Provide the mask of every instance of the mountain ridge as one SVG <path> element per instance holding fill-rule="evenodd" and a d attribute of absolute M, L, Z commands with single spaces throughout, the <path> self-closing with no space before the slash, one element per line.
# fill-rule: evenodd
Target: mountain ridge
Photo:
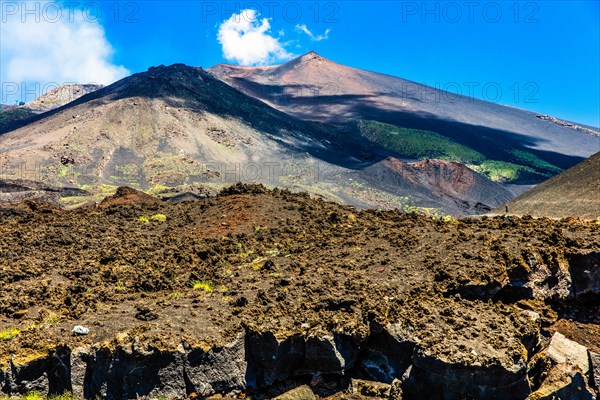
<path fill-rule="evenodd" d="M 377 207 L 383 203 L 389 208 L 421 207 L 438 209 L 457 214 L 486 212 L 507 201 L 511 195 L 505 187 L 478 177 L 480 173 L 500 181 L 537 183 L 582 159 L 577 154 L 588 151 L 583 145 L 597 142 L 580 132 L 571 137 L 575 150 L 570 154 L 529 150 L 537 141 L 523 135 L 407 111 L 399 107 L 397 86 L 406 80 L 337 64 L 312 51 L 285 64 L 265 67 L 235 67 L 222 64 L 208 69 L 177 64 L 153 67 L 83 96 L 68 104 L 36 117 L 35 122 L 1 135 L 0 168 L 13 159 L 42 161 L 43 179 L 50 179 L 52 185 L 129 185 L 146 189 L 165 184 L 171 174 L 179 184 L 197 184 L 229 173 L 206 167 L 216 163 L 242 165 L 254 163 L 302 164 L 304 169 L 299 175 L 270 183 L 314 192 L 334 200 L 364 207 Z M 284 83 L 271 102 L 239 85 L 223 74 L 232 69 L 247 75 L 246 83 L 256 79 L 254 89 L 260 88 L 261 83 Z M 336 76 L 340 91 L 337 95 L 308 97 L 302 91 L 319 86 L 315 76 Z M 333 180 L 326 182 L 311 178 L 309 170 L 319 163 L 338 169 Z M 348 106 L 347 100 L 364 106 L 352 119 L 333 113 L 331 108 Z M 452 185 L 461 175 L 473 182 L 473 190 L 466 194 L 454 190 Z M 533 117 L 534 113 L 526 113 L 538 124 L 555 126 L 564 137 L 567 128 Z M 124 182 L 114 170 L 124 164 L 128 172 Z M 67 177 L 65 169 L 87 168 L 86 173 L 75 172 Z M 285 86 L 299 77 L 305 80 L 306 85 Z M 389 79 L 394 80 L 386 93 L 379 93 Z M 302 116 L 322 107 L 322 115 Z M 385 177 L 379 181 L 371 175 L 384 171 Z M 409 115 L 409 119 L 397 118 L 398 114 Z M 466 110 L 475 115 L 482 110 Z M 453 104 L 442 104 L 448 111 Z M 286 90 L 292 90 L 286 101 Z M 415 107 L 407 100 L 406 107 Z M 414 121 L 426 122 L 423 127 Z M 390 194 L 395 200 L 384 199 Z"/>
<path fill-rule="evenodd" d="M 362 120 L 373 120 L 406 128 L 432 131 L 486 154 L 488 158 L 518 163 L 516 158 L 506 153 L 506 148 L 518 148 L 563 169 L 569 168 L 594 153 L 593 148 L 600 149 L 600 138 L 538 118 L 536 113 L 441 91 L 409 80 L 375 72 L 361 70 L 336 63 L 314 53 L 309 53 L 282 65 L 267 67 L 242 67 L 220 64 L 207 70 L 214 75 L 245 93 L 258 98 L 278 109 L 303 119 L 339 124 Z"/>

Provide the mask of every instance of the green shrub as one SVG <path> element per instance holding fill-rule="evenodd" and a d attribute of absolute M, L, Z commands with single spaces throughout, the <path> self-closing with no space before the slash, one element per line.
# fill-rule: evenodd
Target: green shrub
<path fill-rule="evenodd" d="M 0 341 L 7 341 L 11 339 L 20 334 L 20 330 L 17 328 L 9 328 L 1 330 L 0 331 Z"/>
<path fill-rule="evenodd" d="M 166 222 L 167 218 L 167 216 L 163 214 L 158 213 L 158 214 L 153 215 L 151 218 L 151 220 L 161 222 Z"/>
<path fill-rule="evenodd" d="M 36 392 L 29 392 L 22 397 L 22 400 L 44 400 L 44 396 L 41 395 Z"/>
<path fill-rule="evenodd" d="M 207 281 L 194 281 L 192 285 L 194 290 L 202 290 L 207 293 L 212 293 L 213 291 L 213 282 L 209 280 Z"/>

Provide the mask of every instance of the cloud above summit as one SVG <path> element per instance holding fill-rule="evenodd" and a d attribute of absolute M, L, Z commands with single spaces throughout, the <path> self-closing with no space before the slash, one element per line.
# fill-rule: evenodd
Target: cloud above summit
<path fill-rule="evenodd" d="M 223 57 L 227 60 L 242 65 L 266 65 L 286 61 L 295 56 L 286 50 L 282 41 L 283 32 L 279 32 L 277 37 L 271 31 L 271 24 L 268 18 L 260 18 L 258 11 L 251 9 L 241 10 L 239 14 L 234 14 L 228 19 L 219 24 L 217 38 L 222 47 Z"/>

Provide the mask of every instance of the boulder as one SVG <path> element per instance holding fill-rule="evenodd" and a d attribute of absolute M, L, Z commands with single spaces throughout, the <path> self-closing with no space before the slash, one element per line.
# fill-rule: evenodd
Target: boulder
<path fill-rule="evenodd" d="M 595 396 L 587 384 L 585 375 L 577 365 L 562 363 L 555 365 L 551 368 L 539 389 L 532 393 L 526 400 L 595 400 Z"/>
<path fill-rule="evenodd" d="M 32 360 L 22 361 L 11 360 L 8 370 L 6 374 L 6 379 L 8 387 L 8 393 L 15 395 L 24 395 L 28 393 L 35 392 L 46 396 L 49 392 L 48 370 L 50 362 L 48 357 L 44 356 Z"/>
<path fill-rule="evenodd" d="M 368 397 L 385 398 L 389 398 L 390 396 L 392 386 L 389 384 L 371 381 L 362 380 L 358 379 L 352 379 L 350 387 L 350 393 Z"/>
<path fill-rule="evenodd" d="M 274 400 L 316 400 L 317 398 L 309 386 L 303 385 L 274 398 Z"/>
<path fill-rule="evenodd" d="M 566 338 L 563 334 L 556 332 L 552 337 L 547 349 L 545 350 L 549 358 L 556 364 L 568 364 L 577 366 L 582 371 L 584 375 L 587 375 L 589 371 L 588 349 L 578 343 Z"/>
<path fill-rule="evenodd" d="M 86 392 L 85 389 L 85 380 L 88 364 L 87 360 L 90 358 L 91 349 L 85 347 L 81 347 L 70 351 L 70 370 L 71 388 L 74 398 L 84 398 Z"/>
<path fill-rule="evenodd" d="M 596 391 L 600 393 L 600 354 L 589 351 L 590 373 L 590 379 L 589 381 L 591 386 L 596 389 Z"/>
<path fill-rule="evenodd" d="M 48 392 L 49 396 L 55 396 L 64 394 L 64 393 L 72 391 L 71 374 L 71 350 L 66 346 L 60 346 L 50 353 L 48 359 L 48 369 L 47 373 L 48 379 Z"/>
<path fill-rule="evenodd" d="M 358 355 L 358 345 L 350 337 L 338 335 L 327 335 L 322 337 L 314 336 L 308 337 L 305 341 L 305 352 L 303 365 L 293 374 L 297 375 L 318 374 L 343 374 L 348 369 L 353 367 Z"/>
<path fill-rule="evenodd" d="M 270 386 L 274 383 L 292 376 L 293 372 L 300 368 L 304 364 L 305 348 L 305 341 L 303 337 L 299 335 L 295 335 L 279 341 L 270 331 L 265 333 L 249 333 L 248 338 L 248 342 L 250 354 L 256 376 L 256 386 Z"/>
<path fill-rule="evenodd" d="M 186 387 L 184 378 L 183 355 L 151 348 L 142 351 L 125 347 L 120 347 L 115 350 L 101 349 L 93 353 L 88 359 L 87 385 L 84 386 L 85 398 L 92 398 L 99 397 L 111 399 L 116 399 L 146 397 L 153 398 L 159 397 L 176 398 L 184 397 L 186 393 Z"/>
<path fill-rule="evenodd" d="M 351 337 L 339 335 L 310 336 L 306 338 L 300 335 L 294 335 L 279 341 L 271 332 L 266 333 L 250 333 L 248 337 L 248 344 L 254 370 L 256 374 L 256 385 L 261 386 L 269 386 L 276 382 L 298 375 L 343 374 L 349 369 L 353 367 L 358 356 L 358 343 Z"/>
<path fill-rule="evenodd" d="M 391 383 L 395 378 L 400 378 L 411 364 L 413 351 L 418 340 L 415 336 L 412 329 L 404 324 L 400 323 L 388 324 L 385 328 L 376 329 L 380 332 L 373 333 L 365 346 L 365 349 L 361 358 L 361 366 L 371 379 L 382 382 Z"/>

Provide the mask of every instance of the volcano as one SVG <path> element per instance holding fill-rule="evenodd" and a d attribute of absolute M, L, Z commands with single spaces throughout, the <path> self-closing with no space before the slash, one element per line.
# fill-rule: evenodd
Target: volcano
<path fill-rule="evenodd" d="M 302 119 L 283 112 L 226 84 L 201 68 L 176 64 L 151 68 L 83 96 L 64 106 L 37 116 L 27 125 L 0 136 L 0 165 L 4 178 L 40 181 L 53 187 L 68 186 L 103 195 L 119 186 L 127 185 L 155 193 L 172 189 L 183 192 L 198 185 L 216 189 L 238 181 L 249 181 L 310 192 L 328 199 L 363 207 L 396 208 L 433 206 L 448 213 L 469 214 L 492 209 L 510 199 L 510 192 L 471 170 L 466 171 L 471 182 L 486 183 L 473 199 L 437 188 L 435 183 L 422 186 L 419 169 L 415 169 L 409 179 L 393 172 L 403 185 L 390 184 L 387 177 L 380 181 L 371 178 L 371 168 L 386 165 L 386 160 L 395 156 L 394 152 L 362 136 L 352 127 Z M 418 196 L 413 197 L 410 188 L 421 184 Z M 437 182 L 456 180 L 451 172 Z M 459 173 L 454 164 L 446 170 L 463 176 L 465 171 Z M 487 194 L 490 185 L 495 189 Z"/>
<path fill-rule="evenodd" d="M 422 151 L 418 152 L 401 149 L 385 137 L 373 137 L 369 139 L 397 152 L 403 158 L 446 158 L 466 164 L 482 164 L 481 171 L 494 178 L 492 170 L 507 169 L 513 172 L 497 178 L 519 184 L 537 184 L 585 159 L 600 150 L 600 141 L 597 130 L 559 121 L 551 117 L 451 93 L 404 79 L 341 65 L 325 58 L 313 51 L 282 65 L 265 67 L 244 67 L 222 64 L 209 69 L 212 74 L 244 92 L 280 110 L 305 120 L 319 121 L 344 126 L 355 126 L 361 122 L 384 124 L 397 130 L 411 130 L 420 136 L 430 138 L 433 133 L 437 141 L 443 141 L 446 148 L 450 145 L 467 150 L 472 153 L 440 151 L 427 143 L 417 143 Z M 395 140 L 404 140 L 400 134 Z"/>

